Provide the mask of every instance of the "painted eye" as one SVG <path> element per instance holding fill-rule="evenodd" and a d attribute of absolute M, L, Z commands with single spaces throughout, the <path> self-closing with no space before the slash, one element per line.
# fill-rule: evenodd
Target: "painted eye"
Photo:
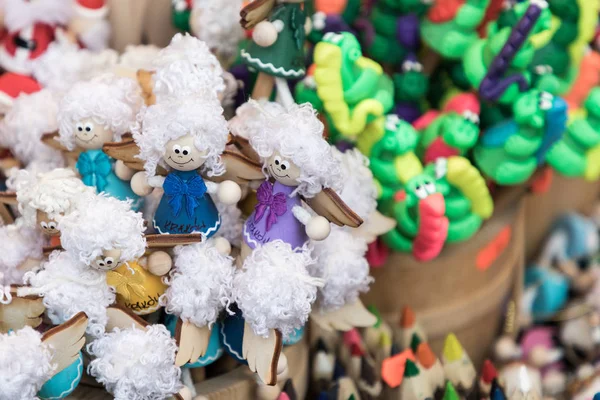
<path fill-rule="evenodd" d="M 84 128 L 85 128 L 86 133 L 87 132 L 91 132 L 93 130 L 94 126 L 92 123 L 86 123 Z"/>
<path fill-rule="evenodd" d="M 281 163 L 282 162 L 280 157 L 278 156 L 277 155 L 274 159 L 274 161 L 275 165 L 279 166 Z"/>
<path fill-rule="evenodd" d="M 77 123 L 76 126 L 77 131 L 82 132 L 83 132 L 84 126 L 83 128 L 83 124 L 79 123 Z"/>
<path fill-rule="evenodd" d="M 422 72 L 423 71 L 423 67 L 421 63 L 416 62 L 415 64 L 414 62 L 414 71 L 418 72 Z"/>
<path fill-rule="evenodd" d="M 55 229 L 57 228 L 57 223 L 55 222 L 49 222 L 48 225 L 49 228 L 54 230 Z"/>
<path fill-rule="evenodd" d="M 182 149 L 182 151 L 183 155 L 187 155 L 191 153 L 191 148 L 188 146 L 184 146 Z"/>
<path fill-rule="evenodd" d="M 101 268 L 102 268 L 106 265 L 105 264 L 104 260 L 96 260 L 96 265 Z"/>
<path fill-rule="evenodd" d="M 427 182 L 426 184 L 425 182 L 425 188 L 428 193 L 428 194 L 432 194 L 436 192 L 436 188 L 435 184 L 431 182 Z"/>
<path fill-rule="evenodd" d="M 42 228 L 43 229 L 48 229 L 48 224 L 45 222 L 41 222 L 40 225 Z"/>
<path fill-rule="evenodd" d="M 401 67 L 403 72 L 408 72 L 412 70 L 412 63 L 411 61 L 407 61 L 403 63 Z"/>
<path fill-rule="evenodd" d="M 287 161 L 283 161 L 281 164 L 281 169 L 284 170 L 288 169 L 290 167 L 290 163 Z"/>
<path fill-rule="evenodd" d="M 414 190 L 414 192 L 419 199 L 425 199 L 428 195 L 427 191 L 425 187 L 421 185 L 417 185 Z"/>
<path fill-rule="evenodd" d="M 104 263 L 105 262 L 107 266 L 112 266 L 114 263 L 114 259 L 112 257 L 108 257 L 104 259 Z"/>
<path fill-rule="evenodd" d="M 179 145 L 174 145 L 172 149 L 175 154 L 180 154 L 181 152 L 181 146 Z"/>

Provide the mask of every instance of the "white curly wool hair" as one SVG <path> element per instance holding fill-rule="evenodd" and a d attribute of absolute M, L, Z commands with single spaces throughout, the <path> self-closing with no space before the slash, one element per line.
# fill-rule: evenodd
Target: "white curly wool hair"
<path fill-rule="evenodd" d="M 334 155 L 339 161 L 342 168 L 343 184 L 342 188 L 339 194 L 344 202 L 366 222 L 371 214 L 376 210 L 377 204 L 377 188 L 374 181 L 372 172 L 369 168 L 369 160 L 357 149 L 350 149 L 343 153 L 333 147 L 332 148 Z"/>
<path fill-rule="evenodd" d="M 52 364 L 51 352 L 48 346 L 42 342 L 42 334 L 27 326 L 17 331 L 0 335 L 0 399 L 11 400 L 21 399 L 26 400 L 37 399 L 36 395 L 46 381 L 51 377 L 55 367 Z"/>
<path fill-rule="evenodd" d="M 123 134 L 131 130 L 136 121 L 136 115 L 143 102 L 140 89 L 134 80 L 107 74 L 98 77 L 90 81 L 77 82 L 65 95 L 60 102 L 58 115 L 60 142 L 71 151 L 75 146 L 75 125 L 82 120 L 90 118 L 97 124 L 101 125 L 113 132 L 113 141 L 120 141 Z"/>
<path fill-rule="evenodd" d="M 154 90 L 158 104 L 170 97 L 183 98 L 192 95 L 198 95 L 214 97 L 225 89 L 223 78 L 223 70 L 218 60 L 210 51 L 207 45 L 200 40 L 188 34 L 179 33 L 174 36 L 168 46 L 160 51 L 153 63 L 154 75 L 153 74 Z"/>
<path fill-rule="evenodd" d="M 18 219 L 15 224 L 8 225 L 0 227 L 0 273 L 2 276 L 0 280 L 1 285 L 22 284 L 25 271 L 19 269 L 19 266 L 25 262 L 27 258 L 41 260 L 43 256 L 44 237 L 38 230 L 31 227 L 24 226 L 21 219 Z"/>
<path fill-rule="evenodd" d="M 155 175 L 157 166 L 168 168 L 163 159 L 168 142 L 190 134 L 194 136 L 194 144 L 197 149 L 207 153 L 207 157 L 202 169 L 207 172 L 208 176 L 216 176 L 224 174 L 224 166 L 221 160 L 221 155 L 225 148 L 229 133 L 221 105 L 216 98 L 196 96 L 191 96 L 181 99 L 171 99 L 143 109 L 138 118 L 140 122 L 133 131 L 133 137 L 140 150 L 139 158 L 145 162 L 145 170 L 149 178 Z"/>
<path fill-rule="evenodd" d="M 131 201 L 122 201 L 102 193 L 98 195 L 85 198 L 80 200 L 69 214 L 60 219 L 58 227 L 61 233 L 61 242 L 64 249 L 76 255 L 80 261 L 91 266 L 93 262 L 105 250 L 117 249 L 121 251 L 121 261 L 135 261 L 145 253 L 146 241 L 144 235 L 144 220 L 142 214 L 131 209 Z"/>
<path fill-rule="evenodd" d="M 46 173 L 35 174 L 25 170 L 18 171 L 16 175 L 12 177 L 16 191 L 19 210 L 26 224 L 33 227 L 36 223 L 36 211 L 39 210 L 47 214 L 52 219 L 56 220 L 61 216 L 66 214 L 74 207 L 78 200 L 84 197 L 91 197 L 95 190 L 93 187 L 86 186 L 76 175 L 74 171 L 69 169 L 59 168 Z"/>
<path fill-rule="evenodd" d="M 167 313 L 176 315 L 186 322 L 190 322 L 199 327 L 207 326 L 212 327 L 219 315 L 230 303 L 235 268 L 231 257 L 222 255 L 215 246 L 214 240 L 209 240 L 205 242 L 186 246 L 179 246 L 174 249 L 175 254 L 174 267 L 165 281 L 169 286 L 164 295 L 160 297 L 160 302 L 165 308 Z"/>
<path fill-rule="evenodd" d="M 242 312 L 245 319 L 250 325 L 256 335 L 267 337 L 270 329 L 276 329 L 280 331 L 285 339 L 306 323 L 317 294 L 317 286 L 321 285 L 323 281 L 311 277 L 307 270 L 307 266 L 315 261 L 310 256 L 310 250 L 306 246 L 299 252 L 294 252 L 290 245 L 280 240 L 276 240 L 255 249 L 245 260 L 242 269 L 237 271 L 234 278 L 233 299 Z"/>
<path fill-rule="evenodd" d="M 225 58 L 229 58 L 236 54 L 239 42 L 244 38 L 244 31 L 239 22 L 243 0 L 230 0 L 226 1 L 218 0 L 194 0 L 190 22 L 191 30 L 195 36 L 206 43 L 210 49 L 220 56 Z"/>
<path fill-rule="evenodd" d="M 31 286 L 18 289 L 18 295 L 38 295 L 42 297 L 48 316 L 54 325 L 58 325 L 64 323 L 80 312 L 84 312 L 88 316 L 89 320 L 86 332 L 94 337 L 99 337 L 104 333 L 106 324 L 108 319 L 106 311 L 107 307 L 115 302 L 115 294 L 106 281 L 106 273 L 92 269 L 81 263 L 77 257 L 65 251 L 61 252 L 56 251 L 49 255 L 49 260 L 42 264 L 42 268 L 37 271 L 32 271 L 25 274 L 24 282 Z"/>
<path fill-rule="evenodd" d="M 168 398 L 179 391 L 182 386 L 180 379 L 181 371 L 175 364 L 177 345 L 167 329 L 161 324 L 147 326 L 146 330 L 141 330 L 134 327 L 124 330 L 116 329 L 89 344 L 86 349 L 95 358 L 89 363 L 88 372 L 100 382 L 118 400 L 156 400 Z"/>
<path fill-rule="evenodd" d="M 114 50 L 108 49 L 98 52 L 93 52 L 79 47 L 79 45 L 65 40 L 59 40 L 51 43 L 46 51 L 32 64 L 33 70 L 33 75 L 42 86 L 49 89 L 57 95 L 61 96 L 71 88 L 76 82 L 92 79 L 105 73 L 116 65 L 118 60 L 118 53 Z"/>
<path fill-rule="evenodd" d="M 62 154 L 41 142 L 41 138 L 43 134 L 56 131 L 58 106 L 55 99 L 49 90 L 42 90 L 36 93 L 20 95 L 15 101 L 11 109 L 0 123 L 0 147 L 9 148 L 18 160 L 25 165 L 35 161 L 43 162 L 56 167 L 64 167 L 64 160 Z"/>
<path fill-rule="evenodd" d="M 125 50 L 121 55 L 119 59 L 118 65 L 135 70 L 144 69 L 148 70 L 152 68 L 154 60 L 157 58 L 161 49 L 159 47 L 152 45 L 127 45 Z"/>
<path fill-rule="evenodd" d="M 335 159 L 328 143 L 323 138 L 323 125 L 317 117 L 316 110 L 308 103 L 299 105 L 294 104 L 283 114 L 270 115 L 265 111 L 265 124 L 263 129 L 258 129 L 255 135 L 249 137 L 250 143 L 261 158 L 265 161 L 277 151 L 285 158 L 292 160 L 294 164 L 300 168 L 299 187 L 294 191 L 308 198 L 313 197 L 325 188 L 330 188 L 337 191 L 342 186 L 342 177 L 339 161 Z M 262 167 L 266 172 L 266 164 Z"/>
<path fill-rule="evenodd" d="M 346 304 L 354 303 L 361 292 L 367 292 L 370 284 L 374 279 L 369 276 L 370 268 L 365 256 L 367 245 L 362 238 L 355 237 L 351 232 L 339 227 L 332 227 L 330 235 L 322 242 L 313 241 L 313 256 L 317 261 L 308 267 L 309 272 L 312 276 L 323 279 L 326 284 L 318 291 L 318 303 L 321 311 L 332 311 L 340 308 Z"/>
<path fill-rule="evenodd" d="M 248 102 L 243 104 L 236 109 L 235 116 L 229 122 L 229 129 L 233 135 L 244 138 L 248 140 L 252 137 L 260 134 L 266 125 L 266 121 L 268 117 L 276 117 L 285 113 L 287 109 L 278 103 L 268 101 L 264 99 L 259 99 L 261 100 Z"/>

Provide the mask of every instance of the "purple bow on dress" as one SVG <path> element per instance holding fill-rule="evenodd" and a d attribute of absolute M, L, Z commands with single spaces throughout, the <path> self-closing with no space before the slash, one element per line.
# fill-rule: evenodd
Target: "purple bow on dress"
<path fill-rule="evenodd" d="M 258 203 L 255 208 L 255 216 L 254 221 L 256 222 L 260 221 L 268 209 L 266 224 L 266 231 L 270 230 L 273 224 L 277 222 L 277 217 L 285 214 L 287 210 L 286 195 L 282 192 L 273 195 L 273 185 L 269 182 L 264 182 L 259 188 L 257 192 L 257 197 Z"/>

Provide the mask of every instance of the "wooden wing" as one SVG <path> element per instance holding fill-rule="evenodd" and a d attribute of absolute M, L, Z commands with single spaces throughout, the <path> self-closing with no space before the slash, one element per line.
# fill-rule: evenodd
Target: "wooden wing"
<path fill-rule="evenodd" d="M 45 311 L 45 307 L 43 304 L 43 298 L 36 296 L 25 296 L 19 297 L 17 293 L 19 286 L 10 286 L 10 294 L 13 300 L 8 304 L 0 304 L 0 332 L 6 333 L 10 330 L 19 330 L 25 326 L 29 326 L 35 329 L 42 323 L 42 316 Z"/>
<path fill-rule="evenodd" d="M 11 205 L 17 205 L 17 200 L 16 193 L 12 192 L 0 192 L 0 221 L 5 225 L 12 224 L 15 219 L 13 214 L 8 206 Z"/>
<path fill-rule="evenodd" d="M 180 367 L 188 363 L 195 363 L 200 357 L 204 356 L 208 347 L 211 335 L 211 331 L 207 326 L 203 327 L 198 327 L 192 323 L 188 322 L 184 322 L 179 318 L 178 318 L 175 335 L 178 348 L 176 359 L 176 365 Z"/>
<path fill-rule="evenodd" d="M 202 242 L 202 234 L 152 234 L 150 235 L 145 235 L 147 244 L 147 248 L 151 249 L 170 248 L 180 245 L 187 245 Z"/>
<path fill-rule="evenodd" d="M 0 192 L 0 204 L 11 205 L 16 205 L 18 204 L 17 200 L 17 196 L 15 192 Z"/>
<path fill-rule="evenodd" d="M 140 171 L 144 171 L 144 162 L 140 159 L 135 157 L 139 154 L 139 149 L 133 138 L 125 136 L 121 142 L 112 142 L 106 143 L 103 147 L 103 151 L 110 157 L 114 158 L 114 159 L 123 161 L 126 166 L 135 170 Z"/>
<path fill-rule="evenodd" d="M 275 0 L 255 0 L 247 5 L 241 10 L 240 14 L 241 18 L 240 23 L 244 29 L 250 29 L 260 22 L 268 18 L 270 12 L 275 4 Z"/>
<path fill-rule="evenodd" d="M 347 226 L 355 228 L 359 227 L 364 221 L 352 210 L 347 206 L 335 191 L 328 188 L 326 188 L 315 196 L 313 198 L 305 199 L 304 200 L 316 213 L 324 217 L 333 223 L 339 226 Z"/>
<path fill-rule="evenodd" d="M 64 152 L 69 152 L 69 150 L 65 147 L 58 141 L 59 135 L 58 131 L 54 131 L 56 132 L 47 133 L 43 135 L 42 136 L 41 141 L 48 146 L 54 149 Z"/>
<path fill-rule="evenodd" d="M 210 180 L 217 182 L 221 182 L 227 180 L 232 180 L 239 184 L 246 184 L 252 181 L 260 181 L 266 179 L 262 171 L 262 165 L 259 163 L 254 161 L 242 154 L 231 150 L 226 150 L 222 155 L 222 159 L 225 165 L 226 170 L 225 174 L 217 177 L 210 177 Z"/>
<path fill-rule="evenodd" d="M 145 330 L 149 324 L 141 318 L 128 309 L 122 307 L 117 305 L 107 307 L 107 313 L 108 321 L 106 327 L 106 332 L 111 332 L 115 328 L 124 329 L 128 329 L 134 327 L 141 330 Z"/>
<path fill-rule="evenodd" d="M 88 318 L 85 313 L 80 312 L 68 321 L 58 326 L 51 329 L 43 334 L 42 341 L 52 347 L 52 363 L 58 365 L 53 374 L 55 375 L 71 365 L 79 358 L 79 353 L 85 344 L 85 333 L 88 323 Z"/>
<path fill-rule="evenodd" d="M 56 245 L 52 246 L 47 246 L 43 247 L 43 253 L 44 257 L 48 257 L 51 253 L 57 250 L 63 250 L 62 245 Z"/>
<path fill-rule="evenodd" d="M 142 96 L 144 99 L 146 105 L 149 106 L 156 104 L 156 98 L 153 92 L 153 83 L 152 79 L 154 72 L 141 69 L 136 73 L 138 83 L 142 91 Z"/>
<path fill-rule="evenodd" d="M 245 156 L 256 163 L 260 163 L 260 158 L 259 156 L 249 142 L 248 139 L 238 136 L 230 135 L 231 139 L 230 138 L 230 143 L 234 146 Z"/>

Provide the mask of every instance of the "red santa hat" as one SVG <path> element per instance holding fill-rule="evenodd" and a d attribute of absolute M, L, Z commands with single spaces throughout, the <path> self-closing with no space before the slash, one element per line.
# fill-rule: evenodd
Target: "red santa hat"
<path fill-rule="evenodd" d="M 93 19 L 102 19 L 106 17 L 109 11 L 108 6 L 106 0 L 75 0 L 75 4 L 74 6 L 76 15 L 81 17 Z"/>
<path fill-rule="evenodd" d="M 5 73 L 0 76 L 0 114 L 6 113 L 12 106 L 14 100 L 22 94 L 29 94 L 40 91 L 42 88 L 40 84 L 34 79 L 28 76 L 12 73 Z"/>

